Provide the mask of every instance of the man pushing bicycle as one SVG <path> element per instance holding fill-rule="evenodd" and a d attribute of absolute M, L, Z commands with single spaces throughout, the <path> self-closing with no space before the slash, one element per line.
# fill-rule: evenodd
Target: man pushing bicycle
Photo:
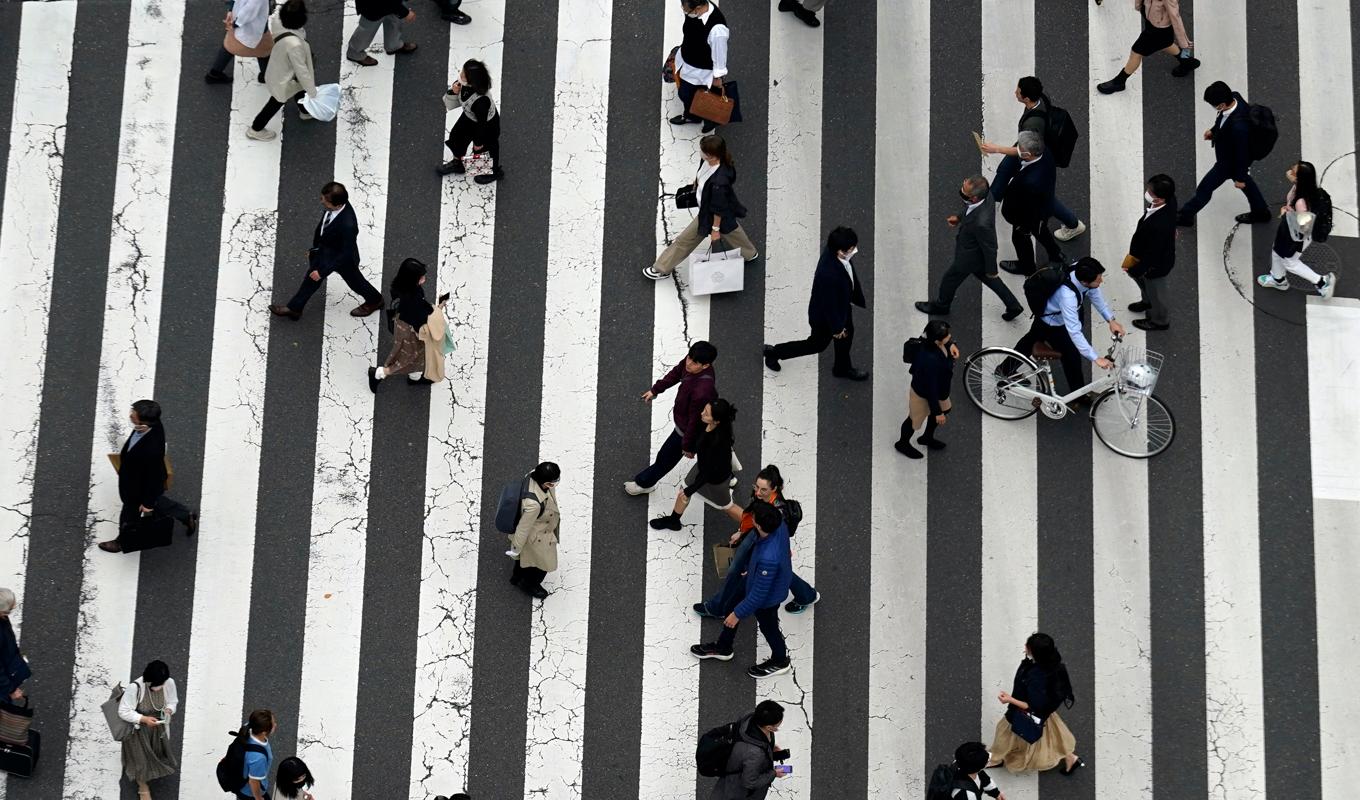
<path fill-rule="evenodd" d="M 1030 330 L 1015 344 L 1015 350 L 1027 356 L 1033 356 L 1033 349 L 1038 342 L 1044 342 L 1059 353 L 1069 392 L 1083 386 L 1082 356 L 1104 370 L 1114 366 L 1110 360 L 1098 354 L 1084 334 L 1080 313 L 1082 304 L 1089 297 L 1092 305 L 1108 324 L 1112 335 L 1123 337 L 1124 329 L 1106 302 L 1100 289 L 1105 269 L 1095 258 L 1083 257 L 1069 270 L 1056 265 L 1040 271 L 1025 281 L 1025 296 L 1035 314 Z"/>

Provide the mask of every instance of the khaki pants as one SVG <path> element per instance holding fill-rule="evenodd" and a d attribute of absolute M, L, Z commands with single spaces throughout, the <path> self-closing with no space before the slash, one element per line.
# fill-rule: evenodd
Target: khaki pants
<path fill-rule="evenodd" d="M 653 266 L 654 271 L 664 275 L 670 275 L 678 265 L 687 259 L 690 255 L 707 237 L 700 234 L 698 230 L 698 219 L 691 221 L 669 246 L 658 256 Z M 749 261 L 758 254 L 756 248 L 739 223 L 735 229 L 722 235 L 722 239 L 739 248 L 742 258 Z"/>
<path fill-rule="evenodd" d="M 930 415 L 929 403 L 909 388 L 909 416 L 913 429 L 920 433 L 923 429 L 923 424 Z M 951 399 L 944 399 L 938 403 L 942 411 L 949 411 L 952 407 Z"/>

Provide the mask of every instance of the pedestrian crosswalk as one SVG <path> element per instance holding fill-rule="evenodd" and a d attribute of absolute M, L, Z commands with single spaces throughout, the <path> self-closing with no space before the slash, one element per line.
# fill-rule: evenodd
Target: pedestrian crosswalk
<path fill-rule="evenodd" d="M 1092 91 L 1125 59 L 1140 19 L 1108 3 L 1081 15 L 1055 0 L 963 3 L 836 0 L 814 30 L 767 2 L 724 3 L 746 121 L 722 130 L 736 159 L 746 227 L 760 251 L 740 295 L 694 296 L 687 266 L 653 284 L 638 273 L 693 218 L 666 195 L 695 178 L 699 126 L 671 126 L 677 92 L 655 77 L 684 20 L 673 0 L 464 1 L 471 25 L 450 27 L 424 4 L 406 33 L 421 49 L 365 68 L 343 57 L 357 18 L 352 3 L 314 2 L 307 31 L 321 81 L 343 86 L 339 117 L 328 125 L 281 112 L 269 143 L 243 136 L 267 96 L 255 60 L 237 60 L 232 87 L 203 85 L 200 72 L 220 41 L 221 6 L 196 0 L 54 0 L 1 9 L 0 64 L 14 62 L 12 107 L 0 109 L 0 276 L 13 298 L 0 313 L 1 375 L 0 585 L 12 588 L 45 750 L 37 777 L 0 782 L 0 799 L 134 797 L 98 705 L 153 657 L 169 663 L 182 699 L 171 733 L 182 769 L 151 786 L 155 798 L 219 796 L 213 771 L 231 729 L 254 707 L 279 713 L 274 751 L 309 763 L 318 799 L 383 796 L 566 799 L 706 797 L 712 781 L 695 777 L 692 749 L 698 733 L 774 698 L 788 710 L 777 739 L 796 767 L 770 794 L 787 800 L 922 797 L 930 769 L 964 739 L 989 739 L 1027 634 L 1052 632 L 1073 673 L 1078 703 L 1064 715 L 1090 768 L 1072 778 L 994 775 L 1010 799 L 1346 796 L 1345 762 L 1360 749 L 1347 671 L 1360 631 L 1348 583 L 1360 521 L 1360 459 L 1355 454 L 1357 280 L 1353 19 L 1344 1 L 1200 0 L 1193 22 L 1200 71 L 1175 80 L 1153 59 L 1114 97 Z M 1272 198 L 1293 158 L 1328 165 L 1342 290 L 1331 301 L 1280 293 L 1245 303 L 1223 269 L 1250 275 L 1267 263 L 1273 226 L 1234 228 L 1236 193 L 1221 192 L 1180 239 L 1171 329 L 1144 341 L 1168 356 L 1159 387 L 1179 417 L 1172 451 L 1146 463 L 1113 455 L 1077 420 L 982 418 L 957 389 L 942 451 L 912 462 L 895 453 L 908 382 L 899 349 L 927 320 L 910 303 L 929 296 L 953 252 L 947 225 L 963 178 L 995 174 L 998 158 L 978 155 L 968 131 L 1009 144 L 1019 111 L 1011 92 L 1030 73 L 1072 114 L 1084 138 L 1059 190 L 1091 230 L 1063 248 L 1104 262 L 1111 305 L 1122 311 L 1138 291 L 1118 270 L 1149 174 L 1171 173 L 1183 198 L 1214 159 L 1198 133 L 1214 119 L 1199 95 L 1215 79 L 1277 110 L 1281 144 L 1253 173 Z M 718 346 L 718 393 L 738 406 L 739 498 L 763 464 L 777 464 L 805 514 L 794 542 L 794 569 L 824 596 L 807 614 L 782 616 L 793 671 L 756 683 L 742 673 L 769 650 L 747 622 L 733 664 L 697 664 L 687 647 L 718 635 L 689 608 L 716 587 L 711 550 L 734 526 L 693 502 L 676 534 L 645 526 L 673 505 L 679 469 L 643 501 L 619 490 L 672 428 L 670 393 L 645 406 L 638 396 L 701 338 Z M 364 377 L 391 342 L 381 317 L 352 317 L 353 293 L 332 279 L 298 322 L 271 319 L 267 307 L 295 290 L 327 180 L 345 183 L 357 214 L 364 275 L 385 290 L 403 257 L 428 263 L 427 298 L 445 293 L 456 342 L 443 383 L 415 388 L 396 375 L 371 395 Z M 161 399 L 176 478 L 172 495 L 202 511 L 201 532 L 167 550 L 113 556 L 94 545 L 117 534 L 118 488 L 107 458 L 127 434 L 127 408 L 142 396 Z M 856 313 L 855 366 L 874 369 L 871 383 L 840 382 L 814 357 L 763 370 L 758 345 L 803 337 L 811 271 L 830 228 L 856 228 L 869 311 Z M 541 604 L 506 584 L 505 540 L 489 524 L 500 485 L 543 459 L 562 465 L 560 565 Z M 449 124 L 438 97 L 469 58 L 487 63 L 504 116 L 506 180 L 489 186 L 435 175 Z M 949 320 L 964 352 L 1021 336 L 991 293 L 964 288 Z M 1247 20 L 1297 36 L 1297 55 L 1265 47 Z M 1055 23 L 1074 44 L 1059 54 L 1044 42 Z M 104 75 L 109 90 L 92 94 L 70 76 Z M 1003 223 L 1000 258 L 1014 255 Z"/>

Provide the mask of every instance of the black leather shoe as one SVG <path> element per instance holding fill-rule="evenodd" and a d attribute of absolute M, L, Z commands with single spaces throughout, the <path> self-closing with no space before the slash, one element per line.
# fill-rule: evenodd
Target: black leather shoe
<path fill-rule="evenodd" d="M 680 114 L 669 119 L 669 123 L 673 125 L 679 125 L 696 124 L 702 121 L 698 119 L 689 119 L 685 114 Z"/>
<path fill-rule="evenodd" d="M 420 379 L 411 379 L 408 375 L 407 380 L 408 385 L 416 386 L 421 385 L 433 385 L 433 381 L 422 376 Z"/>
<path fill-rule="evenodd" d="M 381 382 L 381 380 L 376 377 L 376 367 L 369 367 L 367 373 L 368 385 L 372 393 L 376 393 Z"/>
<path fill-rule="evenodd" d="M 1009 309 L 1004 312 L 1002 316 L 1003 321 L 1007 321 L 1008 322 L 1013 320 L 1025 312 L 1023 307 L 1016 307 L 1018 308 Z"/>
<path fill-rule="evenodd" d="M 941 316 L 947 316 L 950 312 L 950 308 L 931 301 L 916 301 L 913 306 L 920 312 L 928 315 Z"/>
<path fill-rule="evenodd" d="M 1143 301 L 1140 301 L 1129 304 L 1128 309 L 1130 312 L 1139 313 L 1143 313 L 1150 309 L 1150 303 Z"/>
<path fill-rule="evenodd" d="M 1145 319 L 1141 318 L 1132 321 L 1133 326 L 1145 331 L 1159 331 L 1169 329 L 1169 324 L 1162 324 L 1160 325 L 1154 324 Z"/>
<path fill-rule="evenodd" d="M 442 175 L 457 174 L 464 174 L 466 171 L 463 161 L 459 158 L 455 158 L 443 163 L 437 170 L 438 174 Z"/>
<path fill-rule="evenodd" d="M 1235 216 L 1236 221 L 1245 224 L 1257 224 L 1269 222 L 1272 218 L 1269 211 L 1261 211 L 1259 212 L 1246 212 Z"/>
<path fill-rule="evenodd" d="M 216 70 L 209 70 L 204 77 L 205 82 L 209 84 L 231 84 L 233 81 L 233 77 L 226 73 Z"/>
<path fill-rule="evenodd" d="M 295 321 L 301 319 L 301 312 L 294 311 L 285 305 L 274 304 L 269 307 L 272 314 L 276 316 L 286 317 Z"/>
<path fill-rule="evenodd" d="M 764 345 L 763 352 L 764 360 L 766 367 L 773 371 L 777 372 L 781 370 L 780 360 L 774 356 L 774 347 L 769 345 Z"/>
<path fill-rule="evenodd" d="M 1032 273 L 1024 271 L 1018 260 L 1001 260 L 998 264 L 999 269 L 1008 273 L 1018 275 L 1023 275 L 1027 276 Z"/>
<path fill-rule="evenodd" d="M 199 526 L 199 511 L 191 511 L 189 517 L 185 525 L 185 536 L 192 536 L 196 534 Z"/>
<path fill-rule="evenodd" d="M 492 172 L 478 175 L 473 178 L 474 182 L 480 185 L 486 185 L 501 180 L 504 176 L 504 170 L 500 167 L 495 167 Z"/>
<path fill-rule="evenodd" d="M 870 376 L 870 372 L 854 368 L 849 369 L 851 370 L 840 372 L 833 371 L 833 376 L 839 378 L 855 381 L 866 381 Z"/>
<path fill-rule="evenodd" d="M 441 12 L 441 19 L 459 25 L 467 25 L 472 21 L 470 16 L 460 11 Z"/>
<path fill-rule="evenodd" d="M 538 585 L 526 588 L 522 583 L 520 587 L 522 591 L 534 598 L 541 600 L 546 599 L 550 594 L 540 585 Z"/>
<path fill-rule="evenodd" d="M 1171 74 L 1175 77 L 1184 77 L 1190 74 L 1202 64 L 1199 59 L 1191 57 L 1191 58 L 1180 59 L 1176 67 L 1172 69 Z"/>
<path fill-rule="evenodd" d="M 804 7 L 800 4 L 795 4 L 795 8 L 791 9 L 795 17 L 810 27 L 818 27 L 822 24 L 814 12 Z"/>

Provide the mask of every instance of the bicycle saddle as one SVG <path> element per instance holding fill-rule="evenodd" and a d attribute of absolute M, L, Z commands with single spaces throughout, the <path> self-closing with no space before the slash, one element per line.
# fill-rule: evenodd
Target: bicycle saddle
<path fill-rule="evenodd" d="M 1035 343 L 1030 354 L 1033 359 L 1040 360 L 1055 360 L 1061 358 L 1061 354 L 1053 348 L 1045 341 L 1042 340 Z"/>

